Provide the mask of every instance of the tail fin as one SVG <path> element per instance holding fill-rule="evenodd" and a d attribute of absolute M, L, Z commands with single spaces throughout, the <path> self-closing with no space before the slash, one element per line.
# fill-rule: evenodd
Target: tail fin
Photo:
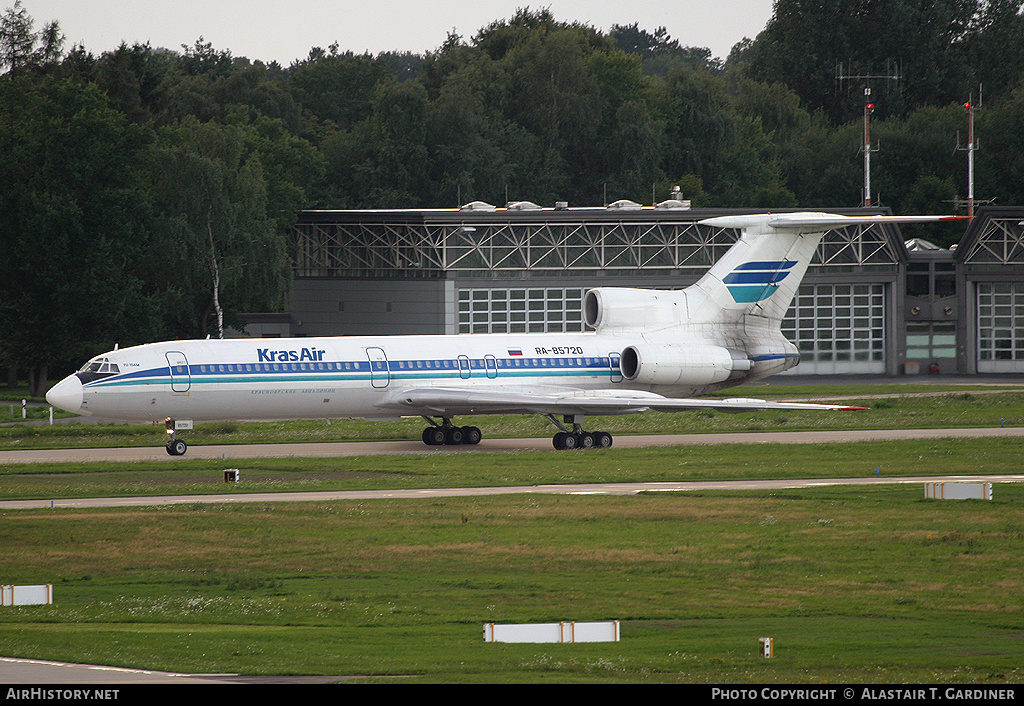
<path fill-rule="evenodd" d="M 956 216 L 841 216 L 833 213 L 803 213 L 726 216 L 701 220 L 701 224 L 742 230 L 740 239 L 699 281 L 687 290 L 689 323 L 737 322 L 749 316 L 763 318 L 777 326 L 788 310 L 824 233 L 831 229 L 845 226 L 950 220 L 965 218 Z"/>
<path fill-rule="evenodd" d="M 632 330 L 653 331 L 693 325 L 720 329 L 742 327 L 778 333 L 781 322 L 789 308 L 824 233 L 835 228 L 883 223 L 929 222 L 967 218 L 956 216 L 847 216 L 806 212 L 802 213 L 725 216 L 701 220 L 700 224 L 741 230 L 741 237 L 698 282 L 679 292 L 669 292 L 624 288 L 597 288 L 588 291 L 583 305 L 586 323 L 598 330 Z"/>

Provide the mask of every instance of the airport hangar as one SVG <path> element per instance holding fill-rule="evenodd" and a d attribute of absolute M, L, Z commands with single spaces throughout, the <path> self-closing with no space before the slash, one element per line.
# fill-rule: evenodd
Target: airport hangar
<path fill-rule="evenodd" d="M 651 208 L 623 200 L 602 208 L 543 208 L 525 201 L 499 208 L 477 201 L 457 209 L 391 210 L 312 210 L 302 212 L 293 228 L 293 283 L 286 313 L 246 315 L 246 335 L 260 337 L 585 331 L 583 296 L 589 287 L 612 286 L 674 289 L 693 283 L 736 241 L 738 231 L 699 225 L 701 219 L 727 214 L 758 213 L 756 209 L 689 209 L 683 201 L 669 200 Z M 804 375 L 866 374 L 887 375 L 942 373 L 1024 373 L 1024 207 L 982 207 L 965 226 L 944 224 L 944 228 L 966 228 L 955 248 L 939 249 L 925 240 L 907 240 L 897 225 L 853 226 L 827 232 L 782 328 L 801 351 L 801 364 L 789 372 Z M 845 215 L 889 213 L 886 208 L 827 209 Z"/>

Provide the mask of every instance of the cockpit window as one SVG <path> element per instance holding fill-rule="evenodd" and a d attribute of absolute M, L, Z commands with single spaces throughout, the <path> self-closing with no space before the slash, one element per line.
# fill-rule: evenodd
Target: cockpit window
<path fill-rule="evenodd" d="M 112 376 L 119 373 L 119 368 L 118 364 L 109 362 L 107 358 L 103 357 L 97 357 L 86 363 L 76 374 L 84 384 L 95 380 Z"/>
<path fill-rule="evenodd" d="M 96 358 L 87 362 L 78 372 L 100 372 L 107 360 L 106 358 Z"/>

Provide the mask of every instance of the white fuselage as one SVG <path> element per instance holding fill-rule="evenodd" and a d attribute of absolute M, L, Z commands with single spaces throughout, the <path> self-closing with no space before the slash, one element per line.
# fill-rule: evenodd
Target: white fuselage
<path fill-rule="evenodd" d="M 465 390 L 532 393 L 556 389 L 592 390 L 613 388 L 651 391 L 667 395 L 696 394 L 742 382 L 752 375 L 729 379 L 731 371 L 714 367 L 717 361 L 709 359 L 707 366 L 694 366 L 694 377 L 662 385 L 625 380 L 619 366 L 622 349 L 644 343 L 644 336 L 619 336 L 590 333 L 558 334 L 354 337 L 267 339 L 185 340 L 149 344 L 112 351 L 93 360 L 96 372 L 81 371 L 56 386 L 50 397 L 62 407 L 88 415 L 130 420 L 162 420 L 169 417 L 204 421 L 229 419 L 356 418 L 383 419 L 415 414 L 429 414 L 431 410 L 401 409 L 387 404 L 396 392 L 408 388 L 457 388 Z M 703 358 L 702 350 L 724 350 L 701 339 L 688 348 Z"/>

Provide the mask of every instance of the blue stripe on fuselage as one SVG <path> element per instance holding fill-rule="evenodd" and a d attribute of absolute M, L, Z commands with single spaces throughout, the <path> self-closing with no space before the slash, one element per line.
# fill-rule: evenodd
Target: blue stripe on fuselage
<path fill-rule="evenodd" d="M 489 360 L 481 358 L 470 359 L 470 368 L 460 368 L 458 359 L 444 359 L 387 361 L 387 368 L 370 368 L 370 363 L 361 361 L 304 363 L 275 363 L 189 364 L 188 371 L 174 374 L 175 381 L 183 381 L 186 377 L 194 384 L 207 383 L 230 384 L 250 382 L 270 383 L 279 382 L 330 382 L 370 380 L 373 374 L 387 374 L 391 380 L 420 380 L 435 379 L 535 377 L 539 374 L 548 377 L 577 375 L 604 376 L 610 373 L 610 360 L 606 357 L 540 358 L 518 357 Z M 134 385 L 167 385 L 171 383 L 170 368 L 164 367 L 134 371 L 86 383 L 84 387 L 93 389 Z"/>

